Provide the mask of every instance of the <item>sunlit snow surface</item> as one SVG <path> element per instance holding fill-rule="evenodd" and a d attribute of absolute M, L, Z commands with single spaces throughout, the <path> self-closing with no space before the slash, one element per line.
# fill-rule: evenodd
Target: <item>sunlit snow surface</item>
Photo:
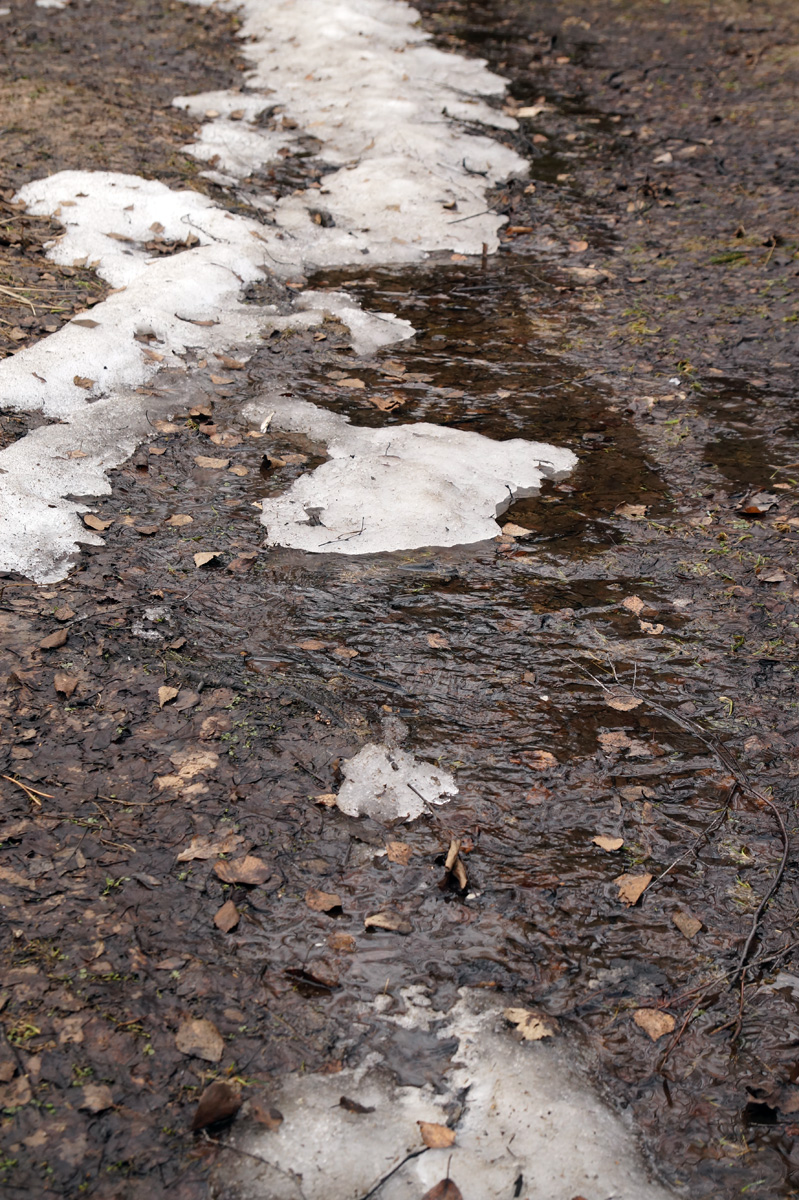
<path fill-rule="evenodd" d="M 429 1083 L 421 1087 L 399 1086 L 379 1053 L 367 1054 L 359 1066 L 331 1075 L 292 1074 L 269 1099 L 285 1117 L 279 1129 L 266 1132 L 243 1116 L 231 1140 L 236 1150 L 222 1155 L 212 1179 L 213 1200 L 359 1200 L 396 1167 L 400 1167 L 377 1192 L 378 1200 L 417 1200 L 449 1174 L 466 1200 L 549 1200 L 667 1200 L 673 1194 L 649 1180 L 629 1129 L 575 1072 L 559 1039 L 521 1044 L 510 1030 L 494 998 L 464 989 L 450 1013 L 437 1012 L 421 988 L 403 990 L 399 1004 L 389 995 L 378 996 L 373 1012 L 363 1014 L 374 1042 L 378 1022 L 446 1040 L 457 1039 L 451 1067 L 436 1091 Z M 418 1121 L 450 1125 L 456 1132 L 456 1143 L 447 1149 L 429 1150 L 399 1166 L 410 1152 L 423 1150 Z M 338 1103 L 342 1096 L 373 1111 L 349 1112 Z"/>

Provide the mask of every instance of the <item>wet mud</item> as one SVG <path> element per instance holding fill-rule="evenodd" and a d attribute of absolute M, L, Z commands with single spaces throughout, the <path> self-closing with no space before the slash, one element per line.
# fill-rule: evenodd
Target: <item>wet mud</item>
<path fill-rule="evenodd" d="M 220 384 L 198 365 L 191 384 L 163 372 L 152 385 L 154 408 L 174 415 L 111 479 L 112 493 L 96 506 L 107 546 L 87 548 L 66 581 L 40 589 L 19 578 L 1 579 L 3 763 L 0 892 L 6 918 L 0 998 L 4 1195 L 202 1198 L 225 1151 L 189 1132 L 200 1092 L 216 1077 L 266 1101 L 286 1070 L 335 1072 L 377 1048 L 402 1085 L 436 1084 L 455 1047 L 421 1031 L 390 1030 L 369 1012 L 375 996 L 419 984 L 445 1012 L 464 986 L 485 989 L 553 1015 L 607 1096 L 630 1115 L 660 1176 L 690 1196 L 791 1196 L 797 1188 L 795 807 L 799 726 L 795 647 L 797 498 L 793 247 L 785 231 L 761 244 L 747 229 L 783 230 L 791 174 L 764 131 L 793 86 L 779 4 L 744 19 L 737 8 L 594 4 L 576 8 L 443 6 L 424 15 L 442 43 L 489 56 L 524 105 L 546 96 L 547 110 L 516 144 L 532 157 L 531 178 L 496 196 L 511 221 L 496 259 L 432 262 L 417 270 L 326 273 L 311 280 L 414 321 L 416 338 L 373 360 L 355 360 L 341 326 L 275 336 Z M 510 507 L 500 521 L 530 531 L 471 546 L 349 558 L 265 547 L 256 504 L 324 460 L 324 446 L 250 427 L 242 405 L 275 388 L 377 427 L 421 419 L 498 437 L 544 438 L 578 453 L 575 473 Z M 456 775 L 458 797 L 406 827 L 347 817 L 324 801 L 341 784 L 340 760 L 387 736 Z M 713 127 L 711 148 L 691 125 L 692 172 L 664 180 L 652 163 L 680 119 Z M 206 1062 L 178 1051 L 175 1033 L 192 1017 L 213 1021 L 223 1048 Z M 258 884 L 223 882 L 215 864 L 250 853 L 264 864 Z M 673 1016 L 673 1034 L 654 1043 L 632 1017 L 642 1007 Z M 759 923 L 744 988 L 732 986 L 760 900 L 780 883 Z M 457 888 L 443 868 L 451 838 L 460 838 L 468 888 Z M 687 43 L 708 47 L 695 68 L 708 90 L 683 90 Z M 626 907 L 615 879 L 652 875 L 641 901 Z M 411 934 L 364 928 L 365 915 L 397 912 Z M 340 895 L 332 916 L 308 907 L 309 888 Z M 779 822 L 752 788 L 774 799 L 790 842 L 786 871 Z M 213 920 L 228 900 L 239 919 L 226 933 Z M 394 839 L 411 849 L 404 864 L 384 853 Z M 658 49 L 657 88 L 640 62 Z M 721 227 L 717 211 L 732 194 L 738 207 Z M 199 456 L 229 459 L 224 469 L 197 465 Z"/>

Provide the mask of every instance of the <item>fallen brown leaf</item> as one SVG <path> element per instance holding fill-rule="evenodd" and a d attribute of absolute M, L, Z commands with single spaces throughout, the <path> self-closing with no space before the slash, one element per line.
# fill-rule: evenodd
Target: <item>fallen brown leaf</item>
<path fill-rule="evenodd" d="M 358 378 L 352 377 L 347 377 L 337 381 L 337 386 L 352 389 L 364 389 L 366 385 L 364 381 Z"/>
<path fill-rule="evenodd" d="M 373 928 L 396 932 L 403 935 L 411 934 L 413 926 L 397 913 L 389 912 L 380 912 L 365 917 L 363 925 L 367 928 Z"/>
<path fill-rule="evenodd" d="M 258 1098 L 255 1098 L 250 1101 L 250 1111 L 255 1119 L 269 1130 L 273 1131 L 279 1128 L 284 1119 L 283 1115 L 280 1110 L 273 1106 L 268 1106 Z"/>
<path fill-rule="evenodd" d="M 39 649 L 48 650 L 58 648 L 66 644 L 68 636 L 66 629 L 60 629 L 44 638 L 39 644 Z"/>
<path fill-rule="evenodd" d="M 90 378 L 77 375 L 73 376 L 73 383 L 77 386 L 85 390 L 90 390 L 94 385 L 96 381 Z"/>
<path fill-rule="evenodd" d="M 335 951 L 351 953 L 355 951 L 357 943 L 355 939 L 352 935 L 345 933 L 331 933 L 327 939 L 327 943 L 330 948 Z"/>
<path fill-rule="evenodd" d="M 702 921 L 686 912 L 678 911 L 672 915 L 672 921 L 677 928 L 688 940 L 692 940 L 702 928 Z"/>
<path fill-rule="evenodd" d="M 403 406 L 407 401 L 407 397 L 401 393 L 394 391 L 390 397 L 366 397 L 367 402 L 381 411 L 386 412 L 391 412 Z"/>
<path fill-rule="evenodd" d="M 637 616 L 647 607 L 646 603 L 638 597 L 634 595 L 621 600 L 622 607 L 623 607 Z"/>
<path fill-rule="evenodd" d="M 450 644 L 445 636 L 434 632 L 427 634 L 426 638 L 428 645 L 432 648 L 437 648 L 446 649 L 450 648 Z"/>
<path fill-rule="evenodd" d="M 410 845 L 396 841 L 391 841 L 386 844 L 386 852 L 388 860 L 403 865 L 407 865 L 411 859 L 412 853 L 412 849 Z"/>
<path fill-rule="evenodd" d="M 456 1137 L 455 1131 L 445 1125 L 421 1120 L 417 1122 L 423 1142 L 429 1148 L 437 1149 L 447 1148 L 455 1143 Z"/>
<path fill-rule="evenodd" d="M 193 555 L 195 566 L 199 568 L 209 565 L 213 560 L 217 560 L 219 557 L 219 552 L 198 552 Z"/>
<path fill-rule="evenodd" d="M 66 699 L 69 699 L 75 691 L 79 682 L 79 678 L 62 672 L 56 672 L 54 676 L 54 685 L 57 692 L 64 695 Z"/>
<path fill-rule="evenodd" d="M 633 710 L 643 703 L 642 699 L 620 689 L 613 689 L 606 695 L 606 703 L 615 710 L 625 712 Z"/>
<path fill-rule="evenodd" d="M 674 1017 L 669 1014 L 656 1009 L 642 1008 L 633 1013 L 633 1021 L 654 1041 L 673 1031 L 676 1023 Z"/>
<path fill-rule="evenodd" d="M 224 1081 L 216 1080 L 203 1090 L 200 1096 L 191 1127 L 192 1131 L 197 1131 L 230 1119 L 237 1113 L 242 1104 L 242 1098 L 240 1092 Z"/>
<path fill-rule="evenodd" d="M 309 650 L 321 650 L 326 647 L 327 643 L 318 639 L 306 639 L 306 640 L 298 644 L 298 648 Z"/>
<path fill-rule="evenodd" d="M 93 1083 L 85 1084 L 82 1090 L 82 1099 L 78 1109 L 94 1113 L 100 1113 L 114 1106 L 112 1094 L 108 1085 Z"/>
<path fill-rule="evenodd" d="M 450 1178 L 442 1180 L 422 1196 L 422 1200 L 463 1200 L 462 1194 L 458 1187 Z"/>
<path fill-rule="evenodd" d="M 619 837 L 613 837 L 605 835 L 597 835 L 592 839 L 593 843 L 602 849 L 609 852 L 620 849 L 624 843 L 624 839 Z"/>
<path fill-rule="evenodd" d="M 508 1008 L 503 1010 L 503 1014 L 510 1023 L 516 1026 L 519 1032 L 525 1040 L 537 1041 L 554 1035 L 555 1029 L 547 1020 L 529 1010 L 522 1008 Z"/>
<path fill-rule="evenodd" d="M 460 840 L 452 838 L 445 861 L 445 869 L 448 875 L 452 875 L 462 891 L 468 886 L 468 879 L 465 868 L 459 855 L 461 844 Z"/>
<path fill-rule="evenodd" d="M 82 518 L 85 526 L 97 531 L 103 531 L 110 527 L 113 523 L 113 519 L 105 520 L 92 513 L 84 513 Z"/>
<path fill-rule="evenodd" d="M 227 861 L 223 860 L 215 864 L 214 871 L 218 878 L 227 883 L 241 883 L 256 886 L 264 883 L 272 874 L 272 868 L 269 864 L 255 856 L 248 855 L 240 859 Z"/>
<path fill-rule="evenodd" d="M 554 755 L 550 752 L 542 750 L 532 750 L 526 756 L 525 761 L 528 766 L 535 770 L 546 770 L 557 766 L 558 762 Z"/>
<path fill-rule="evenodd" d="M 194 522 L 192 516 L 185 514 L 175 514 L 166 521 L 167 525 L 174 527 L 182 527 Z"/>
<path fill-rule="evenodd" d="M 619 898 L 627 907 L 634 906 L 638 902 L 653 878 L 651 874 L 634 875 L 630 874 L 622 874 L 613 881 L 619 889 Z"/>
<path fill-rule="evenodd" d="M 217 458 L 200 455 L 195 457 L 194 461 L 197 466 L 204 469 L 226 469 L 230 464 L 230 459 Z"/>
<path fill-rule="evenodd" d="M 214 356 L 223 366 L 230 370 L 240 370 L 244 368 L 246 364 L 245 362 L 238 360 L 224 354 L 215 353 Z"/>
<path fill-rule="evenodd" d="M 216 913 L 213 920 L 216 927 L 221 931 L 226 933 L 232 931 L 238 924 L 240 919 L 238 910 L 232 900 L 227 900 Z"/>
<path fill-rule="evenodd" d="M 655 624 L 643 620 L 639 620 L 639 627 L 641 632 L 653 635 L 660 635 L 664 630 L 664 625 L 659 623 Z"/>
<path fill-rule="evenodd" d="M 212 374 L 210 374 L 210 381 L 217 386 L 229 385 L 235 381 L 231 378 L 227 378 Z"/>
<path fill-rule="evenodd" d="M 522 539 L 532 535 L 533 530 L 521 526 L 513 523 L 506 523 L 501 530 L 502 536 L 508 536 L 517 539 Z"/>
<path fill-rule="evenodd" d="M 163 708 L 165 704 L 176 698 L 179 693 L 179 688 L 164 685 L 164 686 L 159 687 L 158 692 L 159 708 Z"/>
<path fill-rule="evenodd" d="M 644 518 L 646 514 L 648 506 L 628 503 L 617 505 L 614 510 L 614 514 L 630 520 L 639 520 Z"/>
<path fill-rule="evenodd" d="M 194 1056 L 209 1062 L 217 1062 L 221 1059 L 224 1049 L 223 1039 L 215 1025 L 207 1019 L 189 1019 L 181 1023 L 176 1035 L 176 1047 L 181 1053 Z"/>
<path fill-rule="evenodd" d="M 342 902 L 340 896 L 335 893 L 329 893 L 316 889 L 307 889 L 305 896 L 305 902 L 308 907 L 314 911 L 321 912 L 329 912 L 337 908 L 342 908 Z"/>

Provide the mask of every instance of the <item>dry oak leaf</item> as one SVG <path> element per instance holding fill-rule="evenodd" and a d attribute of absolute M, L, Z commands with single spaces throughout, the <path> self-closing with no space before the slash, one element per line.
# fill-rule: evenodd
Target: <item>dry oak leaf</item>
<path fill-rule="evenodd" d="M 272 867 L 263 860 L 255 856 L 248 855 L 240 859 L 216 862 L 214 869 L 215 873 L 223 882 L 232 883 L 241 883 L 256 886 L 264 883 L 272 874 Z"/>
<path fill-rule="evenodd" d="M 199 568 L 209 565 L 214 560 L 219 559 L 219 552 L 198 552 L 193 555 L 195 566 Z"/>
<path fill-rule="evenodd" d="M 67 621 L 76 615 L 69 605 L 65 604 L 55 610 L 54 615 L 56 619 L 61 622 Z"/>
<path fill-rule="evenodd" d="M 214 385 L 221 386 L 230 384 L 235 381 L 231 378 L 227 378 L 211 374 L 210 375 L 210 380 Z"/>
<path fill-rule="evenodd" d="M 215 353 L 214 357 L 225 367 L 230 370 L 240 370 L 244 368 L 246 363 L 223 354 Z"/>
<path fill-rule="evenodd" d="M 338 379 L 337 386 L 353 389 L 364 389 L 366 385 L 364 381 L 358 378 L 352 377 L 347 377 L 339 380 Z"/>
<path fill-rule="evenodd" d="M 77 386 L 85 390 L 90 390 L 94 385 L 96 381 L 90 378 L 77 375 L 73 376 L 73 383 Z"/>
<path fill-rule="evenodd" d="M 226 469 L 230 464 L 230 458 L 217 458 L 200 455 L 194 458 L 195 463 L 198 467 L 206 469 Z"/>
<path fill-rule="evenodd" d="M 349 659 L 358 656 L 358 651 L 354 649 L 343 646 L 339 646 L 333 650 L 333 654 L 344 659 Z"/>
<path fill-rule="evenodd" d="M 614 837 L 603 835 L 597 835 L 592 840 L 598 847 L 608 852 L 620 849 L 624 844 L 624 839 L 619 837 Z"/>
<path fill-rule="evenodd" d="M 702 928 L 702 921 L 688 913 L 682 911 L 678 911 L 672 915 L 672 920 L 677 929 L 689 940 L 692 940 Z"/>
<path fill-rule="evenodd" d="M 54 676 L 54 682 L 55 690 L 67 699 L 71 697 L 75 691 L 79 682 L 79 678 L 62 672 L 56 672 Z"/>
<path fill-rule="evenodd" d="M 184 514 L 175 514 L 166 521 L 167 525 L 174 527 L 181 527 L 193 523 L 193 519 L 190 515 Z"/>
<path fill-rule="evenodd" d="M 555 1029 L 538 1015 L 529 1010 L 522 1008 L 508 1008 L 503 1010 L 503 1015 L 511 1024 L 515 1025 L 525 1040 L 537 1041 L 554 1035 Z"/>
<path fill-rule="evenodd" d="M 442 1180 L 422 1196 L 422 1200 L 463 1200 L 462 1193 L 455 1183 L 451 1179 L 447 1178 Z"/>
<path fill-rule="evenodd" d="M 651 874 L 634 875 L 630 874 L 623 874 L 613 880 L 619 890 L 619 899 L 628 907 L 634 906 L 638 902 L 653 878 Z"/>
<path fill-rule="evenodd" d="M 242 1104 L 242 1099 L 240 1092 L 227 1083 L 218 1080 L 211 1083 L 201 1094 L 191 1127 L 192 1131 L 197 1131 L 231 1118 L 237 1113 Z"/>
<path fill-rule="evenodd" d="M 308 639 L 298 644 L 298 648 L 309 650 L 320 650 L 326 647 L 327 643 L 318 639 Z"/>
<path fill-rule="evenodd" d="M 104 1111 L 114 1106 L 113 1098 L 109 1087 L 104 1084 L 89 1083 L 82 1088 L 82 1100 L 78 1108 L 96 1114 Z"/>
<path fill-rule="evenodd" d="M 664 630 L 664 625 L 659 623 L 655 624 L 643 620 L 639 620 L 639 627 L 641 632 L 652 635 L 660 635 Z"/>
<path fill-rule="evenodd" d="M 311 797 L 315 802 L 329 808 L 335 806 L 337 801 L 338 796 L 337 793 L 324 793 Z"/>
<path fill-rule="evenodd" d="M 516 539 L 521 539 L 531 536 L 534 531 L 513 523 L 506 523 L 501 530 L 501 535 L 512 537 Z"/>
<path fill-rule="evenodd" d="M 365 917 L 363 925 L 367 928 L 373 928 L 396 932 L 402 935 L 407 935 L 411 933 L 413 928 L 411 924 L 397 913 L 389 912 L 379 912 Z"/>
<path fill-rule="evenodd" d="M 656 1009 L 642 1008 L 636 1011 L 633 1016 L 634 1022 L 654 1041 L 673 1031 L 676 1023 L 674 1017 L 669 1014 Z"/>
<path fill-rule="evenodd" d="M 58 648 L 64 645 L 67 641 L 68 635 L 66 629 L 61 629 L 44 638 L 39 644 L 39 649 L 48 650 Z"/>
<path fill-rule="evenodd" d="M 113 519 L 104 520 L 95 514 L 89 513 L 83 515 L 83 522 L 85 526 L 97 531 L 104 531 L 113 524 Z"/>
<path fill-rule="evenodd" d="M 159 708 L 163 708 L 165 704 L 175 699 L 179 693 L 179 688 L 164 685 L 164 686 L 159 687 L 158 692 Z"/>
<path fill-rule="evenodd" d="M 404 865 L 408 864 L 412 855 L 412 849 L 410 845 L 397 841 L 391 841 L 386 844 L 386 853 L 389 861 Z"/>
<path fill-rule="evenodd" d="M 623 607 L 637 616 L 647 607 L 646 603 L 638 597 L 634 595 L 624 599 L 621 603 Z"/>
<path fill-rule="evenodd" d="M 240 465 L 235 465 L 230 468 L 230 472 L 239 477 L 243 477 L 249 474 L 249 470 L 246 466 Z"/>
<path fill-rule="evenodd" d="M 217 1062 L 221 1059 L 224 1049 L 223 1039 L 215 1025 L 207 1019 L 188 1019 L 181 1024 L 176 1035 L 176 1047 L 183 1054 L 195 1056 L 209 1062 Z"/>
<path fill-rule="evenodd" d="M 239 913 L 235 905 L 232 900 L 227 900 L 216 913 L 213 920 L 216 927 L 221 931 L 226 933 L 232 931 L 239 924 Z"/>
<path fill-rule="evenodd" d="M 328 893 L 318 889 L 311 888 L 306 891 L 305 896 L 305 902 L 308 907 L 314 911 L 319 912 L 329 912 L 337 908 L 342 908 L 342 902 L 340 896 L 336 893 Z"/>
<path fill-rule="evenodd" d="M 437 1149 L 447 1148 L 455 1143 L 456 1137 L 455 1131 L 445 1125 L 421 1120 L 417 1122 L 423 1142 L 429 1148 Z"/>

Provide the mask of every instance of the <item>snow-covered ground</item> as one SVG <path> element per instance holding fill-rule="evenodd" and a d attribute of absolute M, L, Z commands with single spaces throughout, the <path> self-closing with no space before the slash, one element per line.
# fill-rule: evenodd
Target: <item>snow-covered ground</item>
<path fill-rule="evenodd" d="M 209 351 L 246 348 L 277 326 L 314 324 L 329 311 L 349 323 L 356 352 L 367 353 L 413 335 L 407 322 L 364 314 L 349 297 L 299 293 L 290 318 L 239 303 L 242 287 L 269 272 L 294 279 L 318 266 L 419 261 L 434 250 L 473 254 L 495 251 L 502 218 L 486 209 L 487 189 L 495 182 L 526 172 L 526 163 L 496 139 L 462 129 L 461 120 L 502 129 L 516 123 L 480 98 L 503 93 L 504 83 L 479 62 L 437 51 L 418 28 L 415 10 L 394 0 L 350 0 L 330 6 L 311 0 L 279 4 L 246 0 L 241 35 L 252 66 L 243 90 L 178 98 L 174 103 L 207 117 L 191 153 L 216 162 L 212 177 L 232 185 L 308 134 L 319 140 L 318 157 L 336 168 L 305 191 L 279 200 L 261 192 L 255 199 L 272 223 L 262 223 L 231 214 L 205 197 L 128 175 L 71 171 L 29 184 L 19 194 L 33 213 L 58 217 L 66 231 L 48 250 L 57 263 L 89 262 L 117 291 L 85 317 L 0 363 L 0 406 L 39 411 L 62 424 L 31 434 L 0 454 L 0 569 L 19 571 L 41 581 L 63 578 L 80 542 L 99 541 L 78 519 L 85 506 L 67 496 L 108 493 L 107 471 L 123 462 L 147 432 L 143 401 L 134 391 L 165 366 L 182 369 L 187 345 Z M 454 435 L 421 427 L 395 435 L 395 444 L 426 448 L 401 474 L 424 493 L 427 512 L 409 542 L 389 532 L 345 547 L 337 525 L 332 549 L 354 552 L 492 536 L 493 520 L 516 477 L 534 475 L 541 448 L 531 444 L 525 467 L 523 443 L 505 444 L 493 469 L 494 482 L 480 489 L 473 520 L 453 521 L 442 489 L 442 464 Z M 357 496 L 340 514 L 344 526 L 357 519 L 371 454 L 364 445 L 348 475 Z M 183 241 L 190 232 L 199 244 L 165 259 L 150 258 L 145 247 L 156 231 L 165 239 Z M 301 539 L 276 512 L 270 540 L 319 550 L 320 536 Z M 313 494 L 348 466 L 341 461 L 297 488 Z M 257 118 L 278 106 L 282 113 L 280 130 L 264 130 Z M 297 504 L 293 493 L 279 509 Z"/>

